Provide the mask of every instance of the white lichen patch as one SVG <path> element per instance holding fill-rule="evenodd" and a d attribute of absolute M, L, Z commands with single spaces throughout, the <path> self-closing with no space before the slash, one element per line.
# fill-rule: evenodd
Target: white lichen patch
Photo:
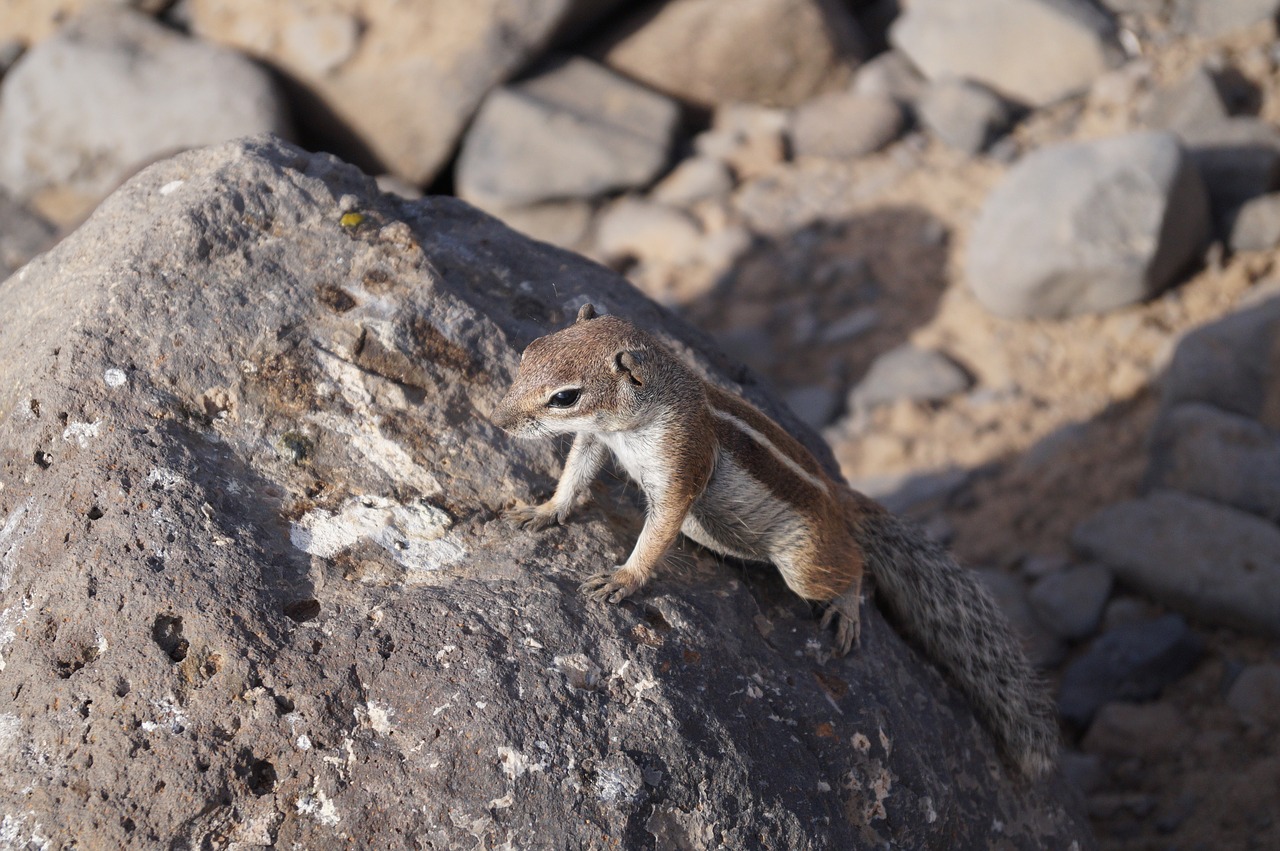
<path fill-rule="evenodd" d="M 353 711 L 358 722 L 378 733 L 383 735 L 390 734 L 393 730 L 391 720 L 395 713 L 394 708 L 389 705 L 370 700 L 365 706 L 356 706 Z"/>
<path fill-rule="evenodd" d="M 91 423 L 83 422 L 70 422 L 65 429 L 62 436 L 64 441 L 76 443 L 81 448 L 86 448 L 90 442 L 100 435 L 102 423 L 100 418 Z"/>
<path fill-rule="evenodd" d="M 184 185 L 185 181 L 181 179 L 176 179 L 165 184 L 158 190 L 160 195 L 167 196 L 171 194 Z"/>
<path fill-rule="evenodd" d="M 319 364 L 329 376 L 338 393 L 351 408 L 351 413 L 345 417 L 321 412 L 308 417 L 309 421 L 346 438 L 349 445 L 367 461 L 389 477 L 405 484 L 427 496 L 433 496 L 443 492 L 440 484 L 430 472 L 415 462 L 411 455 L 399 444 L 383 435 L 380 428 L 381 418 L 374 409 L 374 398 L 364 386 L 364 374 L 357 366 L 321 350 L 317 355 Z"/>
<path fill-rule="evenodd" d="M 335 826 L 340 822 L 341 818 L 336 807 L 332 801 L 319 786 L 318 781 L 314 781 L 311 792 L 298 798 L 295 804 L 296 810 L 299 814 L 310 817 L 327 826 Z"/>
<path fill-rule="evenodd" d="M 32 827 L 27 828 L 27 817 L 5 814 L 0 820 L 0 849 L 23 849 L 23 851 L 48 851 L 52 846 L 50 838 L 42 834 L 42 825 L 35 820 Z M 36 814 L 29 811 L 28 815 L 34 820 Z"/>
<path fill-rule="evenodd" d="M 3 657 L 3 653 L 7 646 L 15 640 L 17 629 L 25 619 L 27 614 L 33 607 L 29 599 L 25 599 L 19 604 L 0 611 L 0 671 L 4 671 L 6 664 Z M 0 581 L 0 592 L 4 589 L 6 582 Z M 0 580 L 5 578 L 0 574 Z"/>
<path fill-rule="evenodd" d="M 0 752 L 2 752 L 19 739 L 22 729 L 21 720 L 15 715 L 8 713 L 0 714 Z"/>
<path fill-rule="evenodd" d="M 543 772 L 547 766 L 544 761 L 534 762 L 518 751 L 512 748 L 500 745 L 497 750 L 501 770 L 508 779 L 513 781 L 524 774 L 531 772 Z"/>
<path fill-rule="evenodd" d="M 34 497 L 30 497 L 10 512 L 0 529 L 0 594 L 8 589 L 19 553 L 26 540 L 34 531 L 39 522 L 41 513 L 35 507 Z"/>
<path fill-rule="evenodd" d="M 166 467 L 159 466 L 150 470 L 145 479 L 145 484 L 149 487 L 157 488 L 166 491 L 172 491 L 185 482 L 185 478 L 180 474 Z"/>
<path fill-rule="evenodd" d="M 405 581 L 412 584 L 414 573 L 436 571 L 459 560 L 466 552 L 461 545 L 447 537 L 453 521 L 444 511 L 425 502 L 403 504 L 381 497 L 364 496 L 347 500 L 336 514 L 322 509 L 313 510 L 291 525 L 290 539 L 294 546 L 312 555 L 329 558 L 366 539 L 381 547 L 409 573 Z"/>
<path fill-rule="evenodd" d="M 104 371 L 103 379 L 105 384 L 111 388 L 118 388 L 126 384 L 128 379 L 126 374 L 123 370 L 116 368 L 109 368 Z"/>
<path fill-rule="evenodd" d="M 163 729 L 175 735 L 183 733 L 189 725 L 189 719 L 172 694 L 167 694 L 160 700 L 151 701 L 152 707 L 156 710 L 158 719 L 151 721 L 142 721 L 141 726 L 144 732 L 153 732 Z"/>

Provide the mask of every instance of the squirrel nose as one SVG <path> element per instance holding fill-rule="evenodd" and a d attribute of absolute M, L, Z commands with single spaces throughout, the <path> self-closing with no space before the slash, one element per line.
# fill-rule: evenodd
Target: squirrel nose
<path fill-rule="evenodd" d="M 492 423 L 505 431 L 510 431 L 516 421 L 516 413 L 508 403 L 508 399 L 504 398 L 493 411 L 490 418 Z"/>

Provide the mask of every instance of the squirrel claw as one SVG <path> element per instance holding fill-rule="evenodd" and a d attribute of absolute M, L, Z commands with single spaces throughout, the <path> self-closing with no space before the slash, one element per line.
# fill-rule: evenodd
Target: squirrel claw
<path fill-rule="evenodd" d="M 517 526 L 535 531 L 539 531 L 563 522 L 564 518 L 558 511 L 540 506 L 518 506 L 507 511 L 506 516 Z"/>
<path fill-rule="evenodd" d="M 619 568 L 593 575 L 580 585 L 580 591 L 590 598 L 598 601 L 618 604 L 636 590 L 641 585 L 632 578 L 625 568 Z"/>
<path fill-rule="evenodd" d="M 820 628 L 826 630 L 834 620 L 836 627 L 833 654 L 837 657 L 843 657 L 855 646 L 860 645 L 860 595 L 853 595 L 850 600 L 849 595 L 842 595 L 829 603 L 820 622 Z"/>

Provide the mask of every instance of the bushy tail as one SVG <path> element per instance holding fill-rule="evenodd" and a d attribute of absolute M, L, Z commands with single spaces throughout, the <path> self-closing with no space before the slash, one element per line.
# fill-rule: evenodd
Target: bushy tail
<path fill-rule="evenodd" d="M 1029 663 L 1013 630 L 975 574 L 961 567 L 945 549 L 906 522 L 875 506 L 857 505 L 849 517 L 881 601 L 902 632 L 951 678 L 998 741 L 1003 754 L 1031 778 L 1050 772 L 1056 760 L 1059 738 L 1054 707 L 1044 684 Z"/>

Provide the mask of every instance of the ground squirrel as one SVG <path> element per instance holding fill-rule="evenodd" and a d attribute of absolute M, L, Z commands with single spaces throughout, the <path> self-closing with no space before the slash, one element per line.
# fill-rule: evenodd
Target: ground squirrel
<path fill-rule="evenodd" d="M 492 416 L 493 423 L 518 437 L 576 435 L 556 490 L 547 503 L 510 512 L 517 522 L 537 529 L 564 522 L 610 453 L 645 493 L 648 516 L 632 553 L 621 567 L 591 576 L 581 588 L 593 598 L 617 603 L 643 586 L 680 533 L 718 553 L 776 565 L 789 587 L 804 599 L 828 604 L 821 626 L 836 621 L 836 654 L 846 654 L 859 635 L 862 575 L 870 570 L 879 596 L 899 628 L 948 673 L 995 735 L 1004 754 L 1028 776 L 1039 776 L 1052 768 L 1057 750 L 1056 721 L 1047 693 L 1025 657 L 1012 630 L 980 583 L 942 548 L 868 498 L 829 476 L 800 442 L 746 401 L 706 382 L 651 336 L 618 317 L 600 316 L 587 304 L 568 328 L 533 341 L 523 353 L 518 375 Z"/>

